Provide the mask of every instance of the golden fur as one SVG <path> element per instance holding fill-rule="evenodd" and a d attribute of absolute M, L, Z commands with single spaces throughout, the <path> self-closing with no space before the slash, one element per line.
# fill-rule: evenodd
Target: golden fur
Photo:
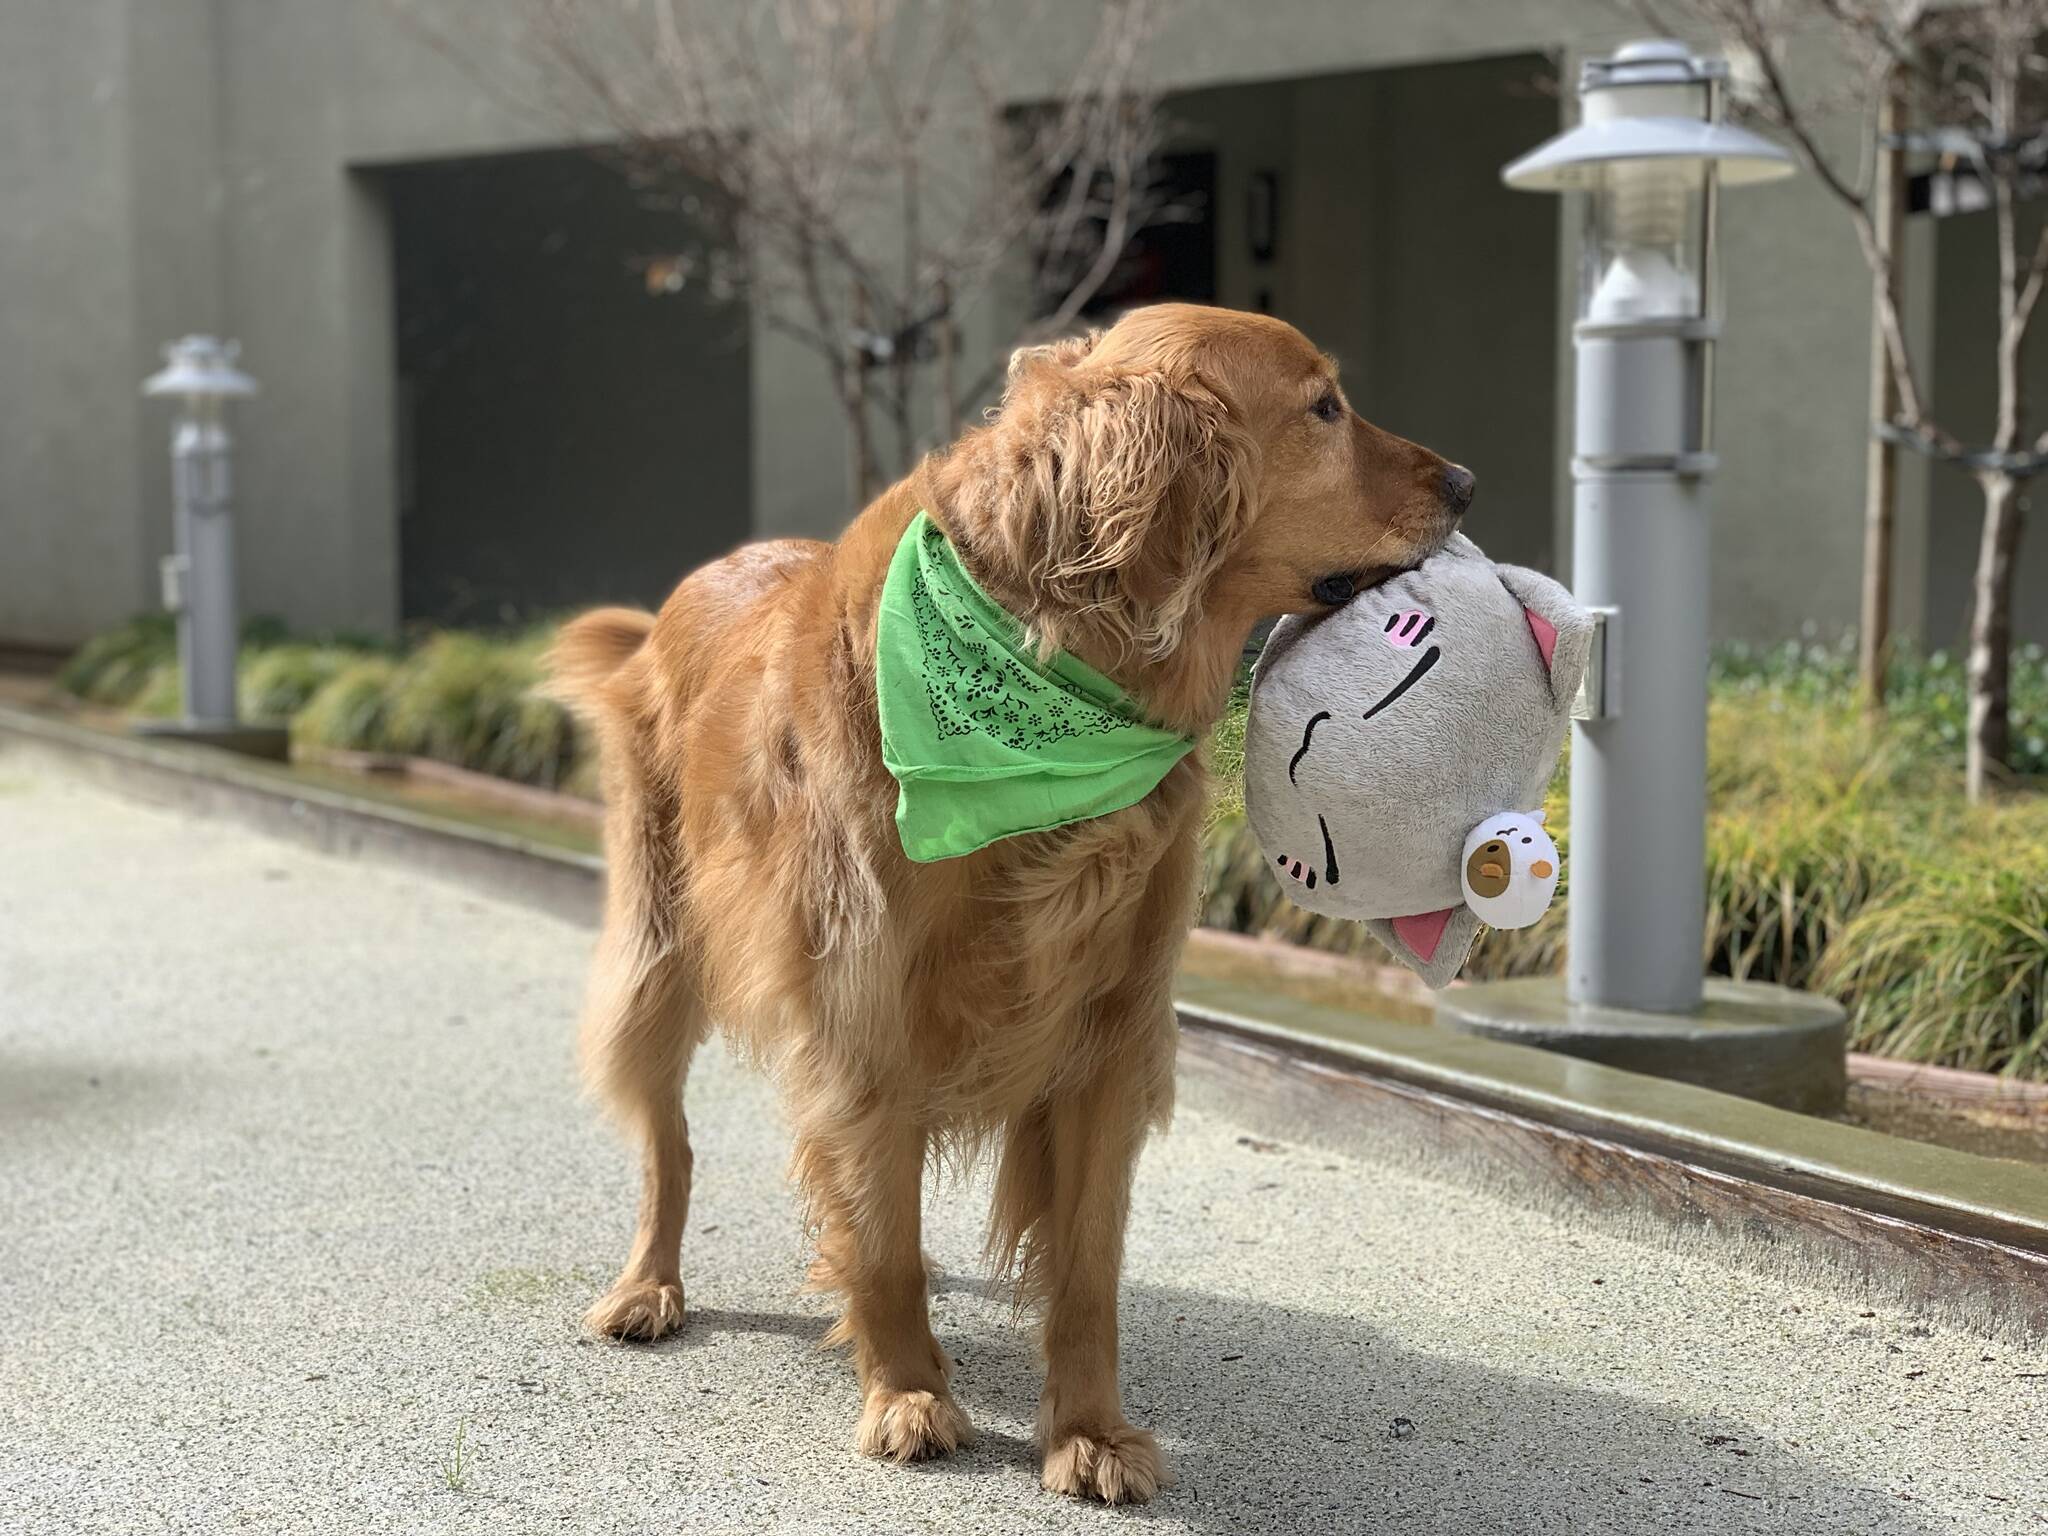
<path fill-rule="evenodd" d="M 978 579 L 1048 647 L 1066 647 L 1118 680 L 1159 724 L 1202 732 L 1224 708 L 1244 639 L 1260 617 L 1317 608 L 1313 584 L 1336 573 L 1365 583 L 1417 562 L 1444 540 L 1470 492 L 1470 479 L 1430 452 L 1374 428 L 1344 407 L 1330 363 L 1291 327 L 1265 317 L 1178 305 L 1140 310 L 1091 338 L 1020 352 L 993 418 L 885 493 L 833 545 L 791 540 L 746 547 L 685 579 L 658 615 L 600 609 L 566 627 L 554 659 L 559 682 L 597 724 L 604 761 L 610 890 L 581 1036 L 588 1080 L 642 1146 L 644 1179 L 637 1236 L 623 1274 L 587 1318 L 598 1333 L 648 1340 L 683 1320 L 679 1259 L 693 1161 L 680 1096 L 691 1054 L 714 1024 L 776 1076 L 795 1131 L 794 1172 L 820 1232 L 812 1279 L 846 1297 L 833 1340 L 850 1344 L 863 1396 L 858 1448 L 900 1460 L 949 1452 L 972 1437 L 927 1320 L 919 1193 L 926 1162 L 949 1148 L 996 1155 L 991 1251 L 1043 1311 L 1046 1376 L 1038 1430 L 1047 1487 L 1115 1502 L 1150 1498 L 1166 1472 L 1150 1435 L 1125 1421 L 1117 1383 L 1117 1285 L 1131 1181 L 1141 1141 L 1170 1115 L 1176 1033 L 1169 989 L 1194 902 L 1205 768 L 1195 753 L 1129 810 L 931 865 L 906 860 L 892 822 L 897 789 L 881 760 L 873 673 L 877 600 L 889 560 L 915 511 L 928 509 Z"/>

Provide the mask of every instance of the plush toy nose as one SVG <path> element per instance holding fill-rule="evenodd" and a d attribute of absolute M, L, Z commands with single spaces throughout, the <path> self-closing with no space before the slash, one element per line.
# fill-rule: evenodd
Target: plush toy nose
<path fill-rule="evenodd" d="M 1389 645 L 1397 649 L 1407 649 L 1417 647 L 1435 628 L 1435 619 L 1427 611 L 1416 609 L 1397 612 L 1388 619 L 1382 635 Z"/>

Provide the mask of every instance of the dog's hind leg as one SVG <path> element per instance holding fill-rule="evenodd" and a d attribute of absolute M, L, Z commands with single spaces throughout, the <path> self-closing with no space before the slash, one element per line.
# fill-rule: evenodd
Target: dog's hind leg
<path fill-rule="evenodd" d="M 643 787 L 621 774 L 611 787 L 613 806 L 607 825 L 609 885 L 604 927 L 591 973 L 579 1044 L 585 1075 L 592 1089 L 640 1146 L 644 1173 L 636 1233 L 629 1259 L 613 1287 L 586 1313 L 586 1325 L 594 1334 L 651 1341 L 677 1328 L 684 1318 L 679 1249 L 688 1211 L 693 1161 L 681 1096 L 691 1057 L 709 1029 L 692 948 L 676 934 L 673 811 L 647 795 Z"/>
<path fill-rule="evenodd" d="M 615 1116 L 641 1146 L 642 1182 L 636 1233 L 627 1263 L 609 1291 L 585 1315 L 591 1332 L 620 1339 L 654 1340 L 676 1329 L 683 1320 L 684 1294 L 680 1276 L 680 1246 L 689 1206 L 693 1160 L 681 1092 L 690 1059 L 707 1028 L 690 969 L 672 955 L 636 973 L 622 974 L 608 942 L 601 947 L 582 1033 L 586 1074 Z"/>

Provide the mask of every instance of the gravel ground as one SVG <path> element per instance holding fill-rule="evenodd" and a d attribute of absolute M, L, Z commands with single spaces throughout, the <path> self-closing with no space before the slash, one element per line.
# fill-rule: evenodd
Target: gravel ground
<path fill-rule="evenodd" d="M 933 1310 L 980 1444 L 948 1463 L 903 1470 L 862 1461 L 849 1447 L 857 1400 L 847 1363 L 818 1349 L 828 1305 L 797 1294 L 804 1243 L 783 1174 L 785 1136 L 766 1087 L 713 1050 L 690 1085 L 699 1179 L 685 1269 L 693 1315 L 682 1336 L 650 1349 L 586 1343 L 575 1321 L 625 1250 L 634 1180 L 628 1156 L 576 1095 L 569 1038 L 589 934 L 470 893 L 115 799 L 0 756 L 0 1531 L 695 1532 L 760 1531 L 2040 1532 L 2048 1536 L 2048 1358 L 1745 1273 L 1701 1249 L 1673 1255 L 1321 1149 L 1313 1123 L 1286 1145 L 1244 1144 L 1220 1091 L 1194 1090 L 1141 1171 L 1125 1292 L 1124 1379 L 1133 1417 L 1157 1429 L 1180 1480 L 1149 1509 L 1108 1512 L 1041 1493 L 1028 1440 L 1037 1389 L 1030 1337 L 976 1270 L 980 1199 L 957 1183 L 934 1193 L 928 1243 L 946 1271 Z"/>

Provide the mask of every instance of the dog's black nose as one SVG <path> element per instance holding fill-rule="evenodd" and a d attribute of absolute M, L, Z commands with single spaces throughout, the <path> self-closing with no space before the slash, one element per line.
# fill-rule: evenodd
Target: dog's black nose
<path fill-rule="evenodd" d="M 1461 516 L 1469 507 L 1476 491 L 1476 479 L 1469 470 L 1459 465 L 1447 465 L 1443 475 L 1443 498 L 1452 515 Z"/>

